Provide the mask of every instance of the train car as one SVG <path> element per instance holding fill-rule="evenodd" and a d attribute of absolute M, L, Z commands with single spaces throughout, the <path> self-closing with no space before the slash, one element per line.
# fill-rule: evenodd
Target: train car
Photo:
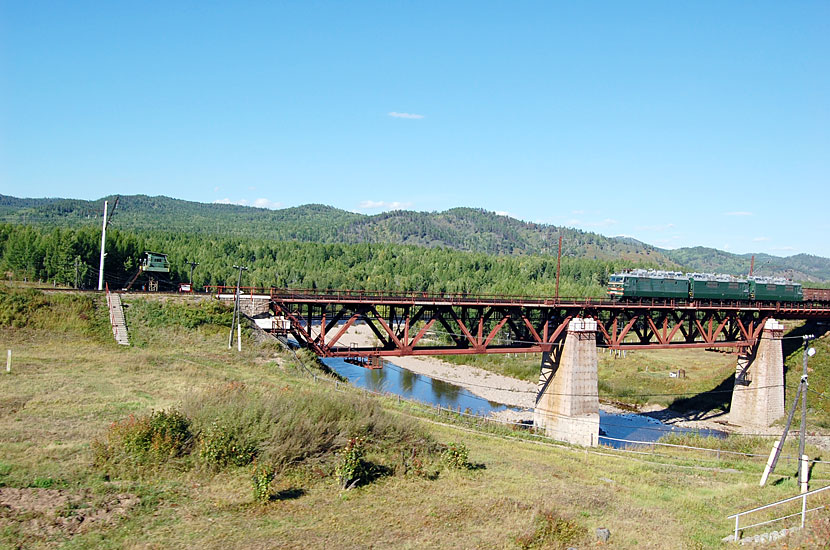
<path fill-rule="evenodd" d="M 802 285 L 782 278 L 764 277 L 756 277 L 749 277 L 750 283 L 750 295 L 752 299 L 759 301 L 803 301 L 803 296 Z"/>
<path fill-rule="evenodd" d="M 613 299 L 652 297 L 671 298 L 689 298 L 689 279 L 680 272 L 661 271 L 637 269 L 630 272 L 614 274 L 609 277 L 609 287 L 608 294 Z"/>
<path fill-rule="evenodd" d="M 752 277 L 744 278 L 720 274 L 684 273 L 678 272 L 636 269 L 629 272 L 612 274 L 609 278 L 608 291 L 609 297 L 614 300 L 623 300 L 631 298 L 652 298 L 717 300 L 800 301 L 804 299 L 802 285 L 782 278 L 762 277 Z M 809 289 L 809 300 L 830 300 L 830 289 Z"/>
<path fill-rule="evenodd" d="M 830 289 L 826 289 L 808 288 L 804 287 L 802 290 L 803 299 L 804 301 L 819 302 L 823 302 L 830 301 Z"/>
<path fill-rule="evenodd" d="M 750 297 L 750 284 L 748 280 L 726 275 L 718 275 L 693 273 L 689 275 L 689 297 L 693 299 L 741 300 L 748 300 Z"/>

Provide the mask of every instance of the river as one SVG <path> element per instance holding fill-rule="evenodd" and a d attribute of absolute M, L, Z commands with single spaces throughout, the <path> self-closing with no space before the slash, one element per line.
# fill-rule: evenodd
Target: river
<path fill-rule="evenodd" d="M 482 416 L 487 416 L 491 413 L 506 410 L 522 411 L 522 409 L 486 400 L 464 388 L 454 384 L 432 378 L 426 375 L 414 373 L 386 360 L 382 369 L 371 369 L 351 364 L 336 358 L 325 358 L 324 363 L 355 386 L 382 393 L 386 392 L 433 405 L 465 411 Z M 643 442 L 653 442 L 668 433 L 681 433 L 697 431 L 703 435 L 725 437 L 725 433 L 714 430 L 694 430 L 665 424 L 648 416 L 636 414 L 616 414 L 600 411 L 600 442 L 618 448 L 627 444 L 614 440 L 619 439 Z"/>

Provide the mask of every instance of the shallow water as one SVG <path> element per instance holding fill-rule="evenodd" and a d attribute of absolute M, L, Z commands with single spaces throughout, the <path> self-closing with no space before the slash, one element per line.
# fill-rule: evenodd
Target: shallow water
<path fill-rule="evenodd" d="M 386 360 L 382 369 L 372 369 L 350 364 L 338 358 L 324 358 L 323 362 L 355 386 L 382 393 L 386 392 L 433 405 L 456 409 L 484 416 L 494 412 L 506 410 L 522 411 L 523 409 L 486 400 L 457 385 L 432 378 L 426 375 L 416 374 Z M 711 435 L 717 437 L 724 437 L 725 433 L 714 430 L 696 430 L 668 425 L 650 417 L 636 414 L 616 414 L 600 411 L 600 442 L 617 448 L 631 444 L 613 440 L 620 439 L 647 443 L 655 441 L 667 433 L 683 433 L 697 431 L 702 435 Z"/>

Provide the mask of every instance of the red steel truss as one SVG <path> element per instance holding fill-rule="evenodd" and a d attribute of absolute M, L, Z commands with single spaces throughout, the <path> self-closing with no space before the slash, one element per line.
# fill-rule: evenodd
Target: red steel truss
<path fill-rule="evenodd" d="M 301 345 L 309 347 L 318 355 L 332 357 L 354 357 L 548 352 L 563 338 L 570 320 L 579 317 L 596 319 L 598 325 L 597 343 L 612 349 L 743 347 L 755 344 L 767 319 L 830 320 L 830 304 L 811 302 L 757 302 L 650 299 L 632 302 L 618 302 L 596 299 L 558 299 L 523 297 L 357 291 L 266 289 L 241 289 L 246 299 L 268 299 L 274 314 L 287 320 L 279 330 L 291 334 Z M 347 345 L 344 337 L 353 325 L 363 323 L 376 335 L 377 343 L 372 347 Z M 215 292 L 233 294 L 233 287 L 217 287 Z"/>

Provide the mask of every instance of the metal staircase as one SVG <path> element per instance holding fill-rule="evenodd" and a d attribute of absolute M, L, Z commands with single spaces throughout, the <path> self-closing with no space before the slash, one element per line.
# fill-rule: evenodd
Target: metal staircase
<path fill-rule="evenodd" d="M 129 346 L 129 339 L 124 315 L 119 293 L 110 293 L 107 286 L 107 301 L 114 338 L 118 344 Z"/>

